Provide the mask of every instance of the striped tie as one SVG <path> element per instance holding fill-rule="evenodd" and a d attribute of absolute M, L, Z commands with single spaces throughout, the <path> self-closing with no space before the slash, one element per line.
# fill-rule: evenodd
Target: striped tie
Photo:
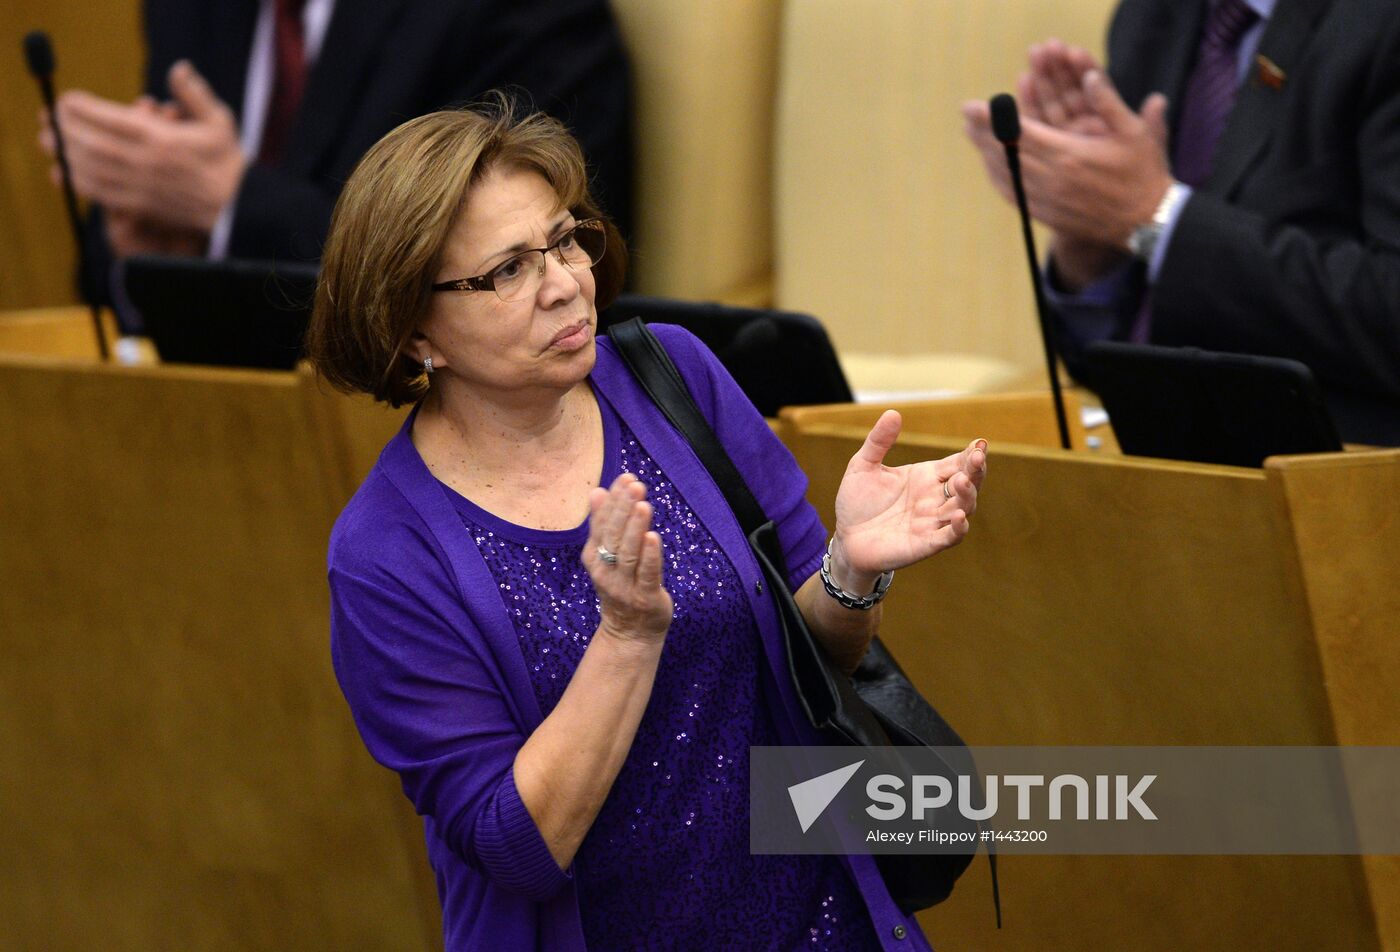
<path fill-rule="evenodd" d="M 1207 180 L 1212 170 L 1216 148 L 1238 92 L 1238 51 L 1241 40 L 1259 16 L 1241 0 L 1219 0 L 1208 17 L 1194 68 L 1183 96 L 1174 146 L 1174 171 L 1177 179 L 1195 188 Z"/>

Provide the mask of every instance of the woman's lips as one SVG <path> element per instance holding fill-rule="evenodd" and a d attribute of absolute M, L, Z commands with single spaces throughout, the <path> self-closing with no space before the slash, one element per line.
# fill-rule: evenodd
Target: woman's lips
<path fill-rule="evenodd" d="M 590 334 L 590 325 L 588 321 L 582 321 L 563 329 L 555 335 L 550 344 L 551 348 L 568 351 L 577 349 L 583 346 L 588 342 Z"/>

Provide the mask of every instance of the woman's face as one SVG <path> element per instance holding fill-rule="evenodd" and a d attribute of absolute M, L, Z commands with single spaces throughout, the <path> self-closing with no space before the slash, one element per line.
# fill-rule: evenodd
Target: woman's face
<path fill-rule="evenodd" d="M 591 372 L 595 358 L 595 282 L 591 269 L 570 270 L 552 253 L 545 256 L 545 271 L 534 294 L 506 303 L 492 290 L 438 292 L 431 296 L 429 313 L 414 338 L 418 359 L 432 355 L 435 384 L 442 372 L 478 391 L 508 398 L 556 395 L 575 386 Z M 436 282 L 487 274 L 521 251 L 549 246 L 577 222 L 567 209 L 563 209 L 553 188 L 538 172 L 499 167 L 491 170 L 468 192 L 464 208 L 451 228 Z"/>

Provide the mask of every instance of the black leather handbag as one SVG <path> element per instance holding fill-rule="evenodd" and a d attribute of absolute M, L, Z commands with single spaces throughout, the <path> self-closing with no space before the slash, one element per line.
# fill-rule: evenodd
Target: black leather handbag
<path fill-rule="evenodd" d="M 626 365 L 674 427 L 685 436 L 729 502 L 756 556 L 782 620 L 790 672 L 807 718 L 826 736 L 845 745 L 877 748 L 918 747 L 945 749 L 940 757 L 949 778 L 977 773 L 964 741 L 913 685 L 877 636 L 853 676 L 840 672 L 816 642 L 793 598 L 775 526 L 765 514 L 699 409 L 669 355 L 639 317 L 614 325 L 608 332 Z M 892 898 L 906 915 L 945 900 L 975 854 L 975 847 L 967 853 L 879 855 L 875 858 Z M 948 831 L 978 831 L 978 824 L 951 807 L 936 813 L 936 827 Z M 989 841 L 988 850 L 997 920 L 1001 924 L 994 849 Z"/>

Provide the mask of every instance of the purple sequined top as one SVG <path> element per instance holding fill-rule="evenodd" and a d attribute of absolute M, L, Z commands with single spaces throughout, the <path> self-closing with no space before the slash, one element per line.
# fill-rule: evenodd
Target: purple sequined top
<path fill-rule="evenodd" d="M 575 871 L 584 933 L 589 949 L 855 949 L 876 948 L 868 915 L 844 867 L 833 857 L 750 855 L 748 844 L 748 747 L 780 742 L 761 698 L 759 635 L 736 570 L 674 486 L 605 402 L 601 401 L 606 453 L 600 485 L 608 486 L 621 471 L 635 474 L 648 488 L 663 546 L 665 580 L 676 607 L 649 703 L 630 752 L 601 811 L 577 853 Z M 587 523 L 563 532 L 516 527 L 452 492 L 456 506 L 490 570 L 517 634 L 543 714 L 555 708 L 599 623 L 598 599 L 579 555 L 588 533 Z"/>

